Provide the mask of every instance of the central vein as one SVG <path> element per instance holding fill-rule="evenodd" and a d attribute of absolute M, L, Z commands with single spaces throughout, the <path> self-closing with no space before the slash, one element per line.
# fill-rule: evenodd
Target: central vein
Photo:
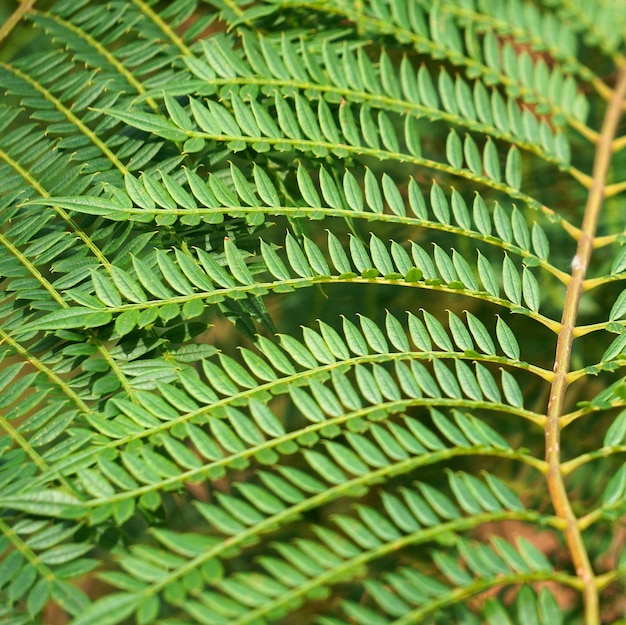
<path fill-rule="evenodd" d="M 597 145 L 592 177 L 576 253 L 572 263 L 572 274 L 566 293 L 562 318 L 562 328 L 558 337 L 554 367 L 555 377 L 551 387 L 545 432 L 546 444 L 546 461 L 548 465 L 547 481 L 550 494 L 556 513 L 565 523 L 565 535 L 577 575 L 582 580 L 585 608 L 585 624 L 590 625 L 600 625 L 598 590 L 594 574 L 584 542 L 566 490 L 561 469 L 560 445 L 561 441 L 561 424 L 568 381 L 575 326 L 585 279 L 594 245 L 594 238 L 605 194 L 607 176 L 611 160 L 613 139 L 616 133 L 626 95 L 626 63 L 621 69 L 618 81 L 606 111 Z"/>

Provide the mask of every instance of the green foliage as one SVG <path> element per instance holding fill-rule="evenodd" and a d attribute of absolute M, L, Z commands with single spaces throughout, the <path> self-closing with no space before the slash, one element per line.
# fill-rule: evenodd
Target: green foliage
<path fill-rule="evenodd" d="M 623 204 L 626 139 L 617 132 L 626 90 L 625 16 L 621 0 L 295 0 L 57 1 L 29 8 L 4 44 L 0 70 L 0 237 L 0 619 L 1 623 L 142 624 L 260 625 L 266 623 L 337 625 L 618 623 L 624 618 L 626 443 L 626 257 Z"/>

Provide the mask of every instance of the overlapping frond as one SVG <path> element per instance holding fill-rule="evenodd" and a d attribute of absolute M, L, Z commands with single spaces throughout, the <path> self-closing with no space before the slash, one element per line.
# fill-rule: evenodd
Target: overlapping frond
<path fill-rule="evenodd" d="M 623 35 L 612 2 L 334 0 L 123 2 L 62 1 L 27 13 L 34 50 L 0 64 L 0 280 L 0 618 L 12 624 L 50 621 L 49 610 L 62 609 L 75 624 L 147 623 L 371 625 L 592 622 L 593 593 L 610 595 L 626 573 L 614 529 L 625 510 L 626 354 L 626 256 L 620 212 L 622 139 L 609 136 L 601 120 L 605 108 L 624 106 L 609 75 L 622 65 Z M 617 162 L 610 184 L 589 165 L 595 151 Z M 608 198 L 597 236 L 588 222 L 591 207 L 602 194 Z M 556 432 L 558 449 L 543 457 L 544 435 Z M 568 549 L 542 544 L 565 534 Z M 590 264 L 577 250 L 596 248 Z"/>

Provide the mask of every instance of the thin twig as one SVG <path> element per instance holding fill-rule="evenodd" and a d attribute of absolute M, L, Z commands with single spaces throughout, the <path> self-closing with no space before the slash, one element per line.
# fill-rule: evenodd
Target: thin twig
<path fill-rule="evenodd" d="M 36 0 L 22 0 L 16 9 L 0 27 L 0 43 L 6 38 L 19 23 L 26 14 L 32 9 L 36 2 Z"/>
<path fill-rule="evenodd" d="M 567 288 L 562 319 L 562 328 L 558 337 L 554 367 L 555 376 L 551 388 L 545 432 L 546 444 L 546 461 L 549 467 L 547 477 L 550 494 L 557 515 L 566 522 L 565 535 L 577 575 L 582 580 L 586 625 L 600 625 L 598 589 L 594 572 L 581 533 L 578 521 L 572 509 L 563 479 L 560 450 L 562 418 L 568 382 L 572 347 L 580 301 L 584 288 L 584 282 L 594 245 L 594 238 L 605 195 L 607 177 L 613 151 L 613 141 L 623 109 L 626 92 L 626 63 L 621 68 L 618 81 L 608 106 L 598 140 L 592 178 L 576 253 L 572 266 L 571 280 Z"/>

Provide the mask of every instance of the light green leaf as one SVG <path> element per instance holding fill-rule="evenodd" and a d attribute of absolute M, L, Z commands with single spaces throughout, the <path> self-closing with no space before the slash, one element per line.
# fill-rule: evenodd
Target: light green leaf
<path fill-rule="evenodd" d="M 243 284 L 254 284 L 254 279 L 247 265 L 243 255 L 230 238 L 224 238 L 224 249 L 228 265 L 234 277 Z"/>
<path fill-rule="evenodd" d="M 96 622 L 103 625 L 114 625 L 123 621 L 134 612 L 140 602 L 140 596 L 128 593 L 113 593 L 99 599 L 84 610 L 78 617 L 71 621 L 71 625 L 90 625 Z"/>
<path fill-rule="evenodd" d="M 499 344 L 505 354 L 509 357 L 515 360 L 519 360 L 520 356 L 520 348 L 514 333 L 502 318 L 498 315 L 496 326 L 496 333 Z"/>
<path fill-rule="evenodd" d="M 519 408 L 523 408 L 523 396 L 519 385 L 514 377 L 506 370 L 502 370 L 502 386 L 506 400 L 512 405 Z"/>
<path fill-rule="evenodd" d="M 288 261 L 295 272 L 302 277 L 309 277 L 313 275 L 313 271 L 296 239 L 288 232 L 286 238 L 285 243 Z"/>
<path fill-rule="evenodd" d="M 60 490 L 49 489 L 41 491 L 18 495 L 0 497 L 0 503 L 3 507 L 15 509 L 35 515 L 48 516 L 60 518 L 73 518 L 79 514 L 84 513 L 84 507 L 82 502 L 74 496 Z"/>
<path fill-rule="evenodd" d="M 69 210 L 91 215 L 103 216 L 116 221 L 127 220 L 130 214 L 129 208 L 121 206 L 117 202 L 101 197 L 94 197 L 87 196 L 83 197 L 71 198 L 56 197 L 52 200 L 45 198 L 39 198 L 28 201 L 30 205 L 43 205 L 47 206 L 52 205 Z"/>
<path fill-rule="evenodd" d="M 522 180 L 522 165 L 520 153 L 516 146 L 512 146 L 509 150 L 506 158 L 505 177 L 507 184 L 514 189 L 520 189 Z"/>
<path fill-rule="evenodd" d="M 19 332 L 46 331 L 51 331 L 65 329 L 76 329 L 100 327 L 109 323 L 112 319 L 111 313 L 104 311 L 95 311 L 92 309 L 84 307 L 71 307 L 56 311 L 43 316 L 35 321 L 26 324 L 19 328 Z"/>
<path fill-rule="evenodd" d="M 177 128 L 175 124 L 165 118 L 149 113 L 145 113 L 137 111 L 130 112 L 122 111 L 118 109 L 104 109 L 101 112 L 117 119 L 130 126 L 156 135 L 172 141 L 180 141 L 185 139 L 187 135 Z"/>
<path fill-rule="evenodd" d="M 303 165 L 299 163 L 297 171 L 297 179 L 299 188 L 303 198 L 310 207 L 319 207 L 321 204 L 320 198 L 309 173 Z"/>

